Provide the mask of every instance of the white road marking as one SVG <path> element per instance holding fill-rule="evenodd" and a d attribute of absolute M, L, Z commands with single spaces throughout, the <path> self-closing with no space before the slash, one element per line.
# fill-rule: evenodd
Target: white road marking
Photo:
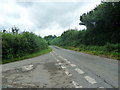
<path fill-rule="evenodd" d="M 26 65 L 28 66 L 23 66 L 22 69 L 23 71 L 27 71 L 33 69 L 33 65 Z"/>
<path fill-rule="evenodd" d="M 65 71 L 66 75 L 71 76 L 73 75 L 71 74 L 70 73 L 66 71 L 66 73 Z"/>
<path fill-rule="evenodd" d="M 63 60 L 67 62 L 69 60 L 65 59 Z"/>
<path fill-rule="evenodd" d="M 59 60 L 56 61 L 59 62 Z"/>
<path fill-rule="evenodd" d="M 69 64 L 72 62 L 68 61 L 66 62 Z"/>
<path fill-rule="evenodd" d="M 101 88 L 105 88 L 103 87 L 98 87 Z"/>
<path fill-rule="evenodd" d="M 72 76 L 72 74 L 68 72 L 70 71 L 66 70 L 65 69 L 65 74 L 69 76 Z"/>
<path fill-rule="evenodd" d="M 73 67 L 76 67 L 76 65 L 74 64 L 69 64 Z"/>
<path fill-rule="evenodd" d="M 51 51 L 51 55 L 54 57 L 53 53 Z"/>
<path fill-rule="evenodd" d="M 64 60 L 65 59 L 61 56 L 59 56 L 60 58 Z"/>
<path fill-rule="evenodd" d="M 54 50 L 53 53 L 57 54 Z"/>
<path fill-rule="evenodd" d="M 65 66 L 61 66 L 62 69 L 66 69 L 66 67 Z"/>
<path fill-rule="evenodd" d="M 58 57 L 62 58 L 61 57 L 60 54 Z"/>
<path fill-rule="evenodd" d="M 82 69 L 77 68 L 75 69 L 79 74 L 83 74 L 85 72 L 81 70 Z"/>
<path fill-rule="evenodd" d="M 85 76 L 84 78 L 90 83 L 93 84 L 97 83 L 96 80 L 89 76 Z"/>
<path fill-rule="evenodd" d="M 62 65 L 62 63 L 57 63 L 60 65 Z"/>
<path fill-rule="evenodd" d="M 82 86 L 81 86 L 77 83 L 74 81 L 72 81 L 72 82 L 76 89 L 77 88 L 82 88 Z"/>

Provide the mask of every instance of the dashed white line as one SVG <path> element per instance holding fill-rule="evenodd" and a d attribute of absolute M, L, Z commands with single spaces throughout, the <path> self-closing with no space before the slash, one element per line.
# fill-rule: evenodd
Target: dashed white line
<path fill-rule="evenodd" d="M 81 70 L 82 69 L 77 68 L 75 69 L 79 74 L 83 74 L 85 72 Z"/>
<path fill-rule="evenodd" d="M 60 65 L 62 65 L 62 63 L 57 63 Z"/>
<path fill-rule="evenodd" d="M 72 62 L 68 61 L 66 62 L 69 64 Z"/>
<path fill-rule="evenodd" d="M 77 88 L 82 88 L 82 86 L 81 86 L 77 83 L 74 81 L 72 81 L 72 82 L 76 89 Z"/>
<path fill-rule="evenodd" d="M 52 52 L 50 52 L 52 56 L 54 56 Z"/>
<path fill-rule="evenodd" d="M 59 60 L 56 61 L 59 62 Z"/>
<path fill-rule="evenodd" d="M 76 67 L 76 65 L 74 64 L 69 64 L 73 67 Z"/>
<path fill-rule="evenodd" d="M 63 60 L 67 62 L 69 60 L 65 59 Z"/>
<path fill-rule="evenodd" d="M 90 83 L 93 84 L 97 83 L 96 80 L 89 76 L 85 76 L 84 78 Z M 59 55 L 58 57 L 59 57 L 64 60 L 73 67 L 77 67 L 76 66 L 75 64 L 71 64 L 71 62 Z M 74 81 L 72 81 L 72 82 L 76 89 L 77 88 L 82 88 L 82 86 L 81 86 L 77 83 Z M 82 69 L 77 68 L 75 69 L 79 74 L 83 74 L 85 72 L 81 70 Z M 63 64 L 59 62 L 60 61 L 55 58 L 57 61 L 58 63 L 59 61 L 58 65 L 60 65 L 62 69 L 66 69 L 66 67 L 61 65 Z M 69 70 L 65 70 L 65 74 L 69 76 L 72 76 L 72 74 L 67 71 Z M 57 55 L 57 54 L 54 50 L 53 52 Z M 54 56 L 52 52 L 49 52 L 53 55 L 51 56 Z M 103 87 L 98 87 L 101 88 L 105 88 Z M 32 67 L 31 65 L 30 67 Z M 27 67 L 27 69 L 28 69 L 28 68 Z"/>
<path fill-rule="evenodd" d="M 72 74 L 68 72 L 70 71 L 66 70 L 65 69 L 65 74 L 69 76 L 72 76 Z"/>
<path fill-rule="evenodd" d="M 73 75 L 71 74 L 70 73 L 66 71 L 66 73 L 65 71 L 66 75 L 71 76 Z"/>
<path fill-rule="evenodd" d="M 58 56 L 62 59 L 65 59 L 61 56 Z"/>
<path fill-rule="evenodd" d="M 28 66 L 24 66 L 23 65 L 22 70 L 28 70 L 26 71 L 33 69 L 33 65 L 26 65 Z"/>
<path fill-rule="evenodd" d="M 66 69 L 66 67 L 65 66 L 61 66 L 62 69 Z"/>
<path fill-rule="evenodd" d="M 61 57 L 60 54 L 58 57 L 62 58 Z"/>
<path fill-rule="evenodd" d="M 84 78 L 90 83 L 93 84 L 97 83 L 96 80 L 89 76 L 85 76 Z"/>
<path fill-rule="evenodd" d="M 54 51 L 53 50 L 54 54 L 56 54 L 56 55 L 58 54 Z"/>
<path fill-rule="evenodd" d="M 98 87 L 101 88 L 105 88 L 103 87 Z"/>

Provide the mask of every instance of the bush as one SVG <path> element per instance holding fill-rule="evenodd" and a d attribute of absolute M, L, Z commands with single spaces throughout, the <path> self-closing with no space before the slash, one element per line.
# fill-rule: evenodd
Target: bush
<path fill-rule="evenodd" d="M 42 50 L 47 49 L 48 45 L 47 44 L 41 37 L 34 34 L 34 33 L 27 32 L 23 32 L 19 34 L 3 33 L 2 34 L 2 52 L 3 50 L 2 55 L 2 59 L 4 60 L 8 59 L 17 58 L 30 54 L 41 51 Z"/>
<path fill-rule="evenodd" d="M 118 46 L 120 46 L 120 44 L 115 44 L 107 43 L 104 47 L 104 51 L 109 52 L 114 52 L 112 51 L 117 52 L 118 52 Z"/>

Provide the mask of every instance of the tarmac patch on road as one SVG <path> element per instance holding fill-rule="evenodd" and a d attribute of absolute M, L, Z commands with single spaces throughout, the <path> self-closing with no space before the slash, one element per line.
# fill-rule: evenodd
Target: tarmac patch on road
<path fill-rule="evenodd" d="M 7 70 L 2 72 L 2 88 L 74 88 L 74 84 L 73 86 L 72 81 L 69 76 L 67 76 L 63 70 L 59 65 L 55 65 L 56 62 L 50 62 L 50 60 L 47 62 L 46 60 L 45 63 L 33 63 L 26 65 L 20 66 L 13 69 Z M 65 68 L 64 65 L 63 68 Z"/>

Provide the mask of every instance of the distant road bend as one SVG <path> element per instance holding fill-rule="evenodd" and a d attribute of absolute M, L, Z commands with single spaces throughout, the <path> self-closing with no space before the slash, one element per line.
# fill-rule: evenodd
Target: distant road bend
<path fill-rule="evenodd" d="M 86 54 L 70 50 L 64 49 L 56 46 L 52 46 L 50 47 L 54 50 L 53 51 L 47 54 L 33 58 L 7 64 L 2 65 L 2 70 L 3 68 L 2 75 L 2 82 L 3 80 L 2 87 L 5 88 L 9 88 L 13 87 L 24 88 L 28 87 L 35 88 L 118 88 L 118 61 L 97 56 Z"/>

